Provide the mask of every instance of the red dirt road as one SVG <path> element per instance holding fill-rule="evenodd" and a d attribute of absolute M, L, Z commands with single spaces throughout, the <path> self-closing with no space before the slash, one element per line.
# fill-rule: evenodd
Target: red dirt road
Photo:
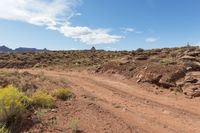
<path fill-rule="evenodd" d="M 181 95 L 176 96 L 172 93 L 167 90 L 160 94 L 153 91 L 149 91 L 152 87 L 146 88 L 149 86 L 143 85 L 143 87 L 137 84 L 133 81 L 124 80 L 120 77 L 116 78 L 104 75 L 100 75 L 90 74 L 86 72 L 62 72 L 39 70 L 25 70 L 33 74 L 37 74 L 42 71 L 45 75 L 54 78 L 59 78 L 68 82 L 73 92 L 77 95 L 77 99 L 81 101 L 89 102 L 97 106 L 102 110 L 107 112 L 111 115 L 102 116 L 97 112 L 98 117 L 94 117 L 95 113 L 93 111 L 91 118 L 89 114 L 87 114 L 87 123 L 80 126 L 86 132 L 111 132 L 125 133 L 129 132 L 134 133 L 134 132 L 145 133 L 200 133 L 200 99 L 197 98 L 193 99 L 188 99 Z M 111 126 L 109 127 L 113 128 L 117 127 L 115 131 L 114 129 L 103 130 L 103 127 L 99 128 L 102 124 L 95 125 L 101 117 L 105 121 L 109 121 L 115 127 Z M 99 129 L 95 131 L 89 128 L 95 127 Z"/>

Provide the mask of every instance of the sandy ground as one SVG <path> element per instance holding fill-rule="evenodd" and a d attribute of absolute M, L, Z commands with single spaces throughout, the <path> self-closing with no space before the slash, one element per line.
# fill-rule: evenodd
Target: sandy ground
<path fill-rule="evenodd" d="M 98 132 L 99 133 L 132 133 L 136 132 L 143 133 L 200 133 L 200 98 L 191 99 L 187 99 L 181 94 L 176 95 L 171 92 L 167 90 L 162 91 L 156 90 L 151 86 L 145 85 L 138 85 L 135 81 L 123 79 L 122 77 L 118 76 L 100 75 L 90 74 L 86 72 L 72 72 L 36 70 L 25 70 L 33 74 L 37 74 L 43 72 L 47 76 L 54 78 L 63 79 L 67 81 L 72 90 L 77 96 L 76 101 L 74 101 L 74 105 L 65 103 L 61 103 L 56 114 L 60 121 L 58 121 L 57 125 L 57 129 L 60 127 L 60 129 L 65 128 L 61 126 L 67 124 L 62 122 L 68 119 L 64 117 L 66 113 L 76 116 L 80 118 L 80 128 L 83 132 L 92 133 Z M 72 108 L 77 111 L 70 114 L 68 108 Z M 65 132 L 64 130 L 54 130 L 54 132 Z"/>

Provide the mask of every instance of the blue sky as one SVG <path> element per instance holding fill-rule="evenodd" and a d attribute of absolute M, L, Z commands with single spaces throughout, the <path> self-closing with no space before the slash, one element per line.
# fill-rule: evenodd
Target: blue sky
<path fill-rule="evenodd" d="M 87 49 L 94 46 L 100 49 L 113 50 L 129 50 L 136 49 L 140 47 L 147 49 L 152 48 L 171 47 L 182 46 L 189 42 L 195 45 L 200 45 L 200 0 L 6 0 L 1 0 L 0 5 L 0 45 L 6 45 L 12 48 L 21 47 L 28 47 L 45 48 L 58 50 L 79 49 Z"/>

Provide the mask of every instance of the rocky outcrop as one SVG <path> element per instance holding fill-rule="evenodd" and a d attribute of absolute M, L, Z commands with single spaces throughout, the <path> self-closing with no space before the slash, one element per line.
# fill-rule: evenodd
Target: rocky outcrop
<path fill-rule="evenodd" d="M 180 58 L 184 61 L 195 61 L 197 59 L 195 57 L 187 55 L 184 56 Z"/>
<path fill-rule="evenodd" d="M 90 50 L 92 51 L 96 51 L 96 48 L 93 46 Z"/>
<path fill-rule="evenodd" d="M 181 80 L 177 82 L 177 85 L 182 88 L 183 92 L 187 97 L 191 98 L 196 97 L 200 97 L 200 72 L 188 72 L 185 77 L 181 79 Z"/>
<path fill-rule="evenodd" d="M 186 72 L 186 69 L 182 66 L 170 66 L 166 67 L 162 65 L 153 65 L 155 66 L 150 66 L 141 70 L 140 71 L 138 75 L 136 77 L 138 82 L 147 82 L 152 84 L 156 84 L 158 86 L 166 88 L 175 87 L 177 86 L 176 83 L 177 80 L 185 76 Z"/>

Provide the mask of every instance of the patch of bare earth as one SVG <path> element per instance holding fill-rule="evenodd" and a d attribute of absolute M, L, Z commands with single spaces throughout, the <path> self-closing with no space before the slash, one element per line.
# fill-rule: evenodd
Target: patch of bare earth
<path fill-rule="evenodd" d="M 48 110 L 42 117 L 40 122 L 36 124 L 28 130 L 23 132 L 28 133 L 37 133 L 41 132 L 48 133 L 46 132 L 59 133 L 70 133 L 72 132 L 70 128 L 69 127 L 69 123 L 74 119 L 78 119 L 79 121 L 79 128 L 78 132 L 85 133 L 91 133 L 95 132 L 102 133 L 108 132 L 106 133 L 117 132 L 115 133 L 127 132 L 131 132 L 127 124 L 120 119 L 109 112 L 103 109 L 99 106 L 93 103 L 91 103 L 78 99 L 74 101 L 63 102 L 61 101 L 57 101 L 56 104 L 57 108 L 56 109 Z"/>
<path fill-rule="evenodd" d="M 71 102 L 58 102 L 56 112 L 48 112 L 44 118 L 44 123 L 50 119 L 49 117 L 55 116 L 57 123 L 52 126 L 48 125 L 46 126 L 42 126 L 44 132 L 66 132 L 71 131 L 66 127 L 69 120 L 77 116 L 80 120 L 80 130 L 91 133 L 96 132 L 117 132 L 121 133 L 134 132 L 150 133 L 154 132 L 177 133 L 177 132 L 184 133 L 199 133 L 200 131 L 199 124 L 200 126 L 200 111 L 199 107 L 200 105 L 199 98 L 191 99 L 187 99 L 182 95 L 176 94 L 167 90 L 154 90 L 151 85 L 147 84 L 138 85 L 135 81 L 123 80 L 121 78 L 96 75 L 85 72 L 65 72 L 47 71 L 43 70 L 44 75 L 52 78 L 65 79 L 77 97 L 75 101 Z M 40 129 L 40 125 L 36 125 L 28 132 L 34 132 L 34 130 Z M 36 74 L 40 72 L 35 70 L 28 70 L 31 74 Z"/>
<path fill-rule="evenodd" d="M 50 93 L 59 88 L 64 87 L 71 88 L 74 93 L 75 93 L 76 97 L 68 101 L 56 100 L 55 107 L 48 109 L 35 109 L 25 115 L 25 118 L 22 123 L 22 127 L 21 132 L 26 133 L 46 133 L 50 132 L 55 133 L 71 133 L 72 131 L 69 125 L 73 120 L 78 119 L 78 132 L 83 133 L 91 133 L 95 132 L 102 133 L 120 133 L 124 132 L 129 133 L 137 131 L 122 119 L 111 112 L 107 109 L 96 103 L 96 97 L 87 92 L 82 91 L 81 89 L 79 93 L 79 86 L 77 86 L 66 78 L 66 76 L 62 76 L 62 71 L 59 76 L 59 74 L 51 75 L 51 71 L 49 74 L 45 71 L 19 70 L 10 70 L 4 69 L 6 70 L 1 70 L 1 77 L 0 81 L 3 83 L 6 83 L 5 86 L 12 83 L 20 89 L 22 89 L 26 92 L 30 92 L 29 89 L 34 92 L 37 89 L 41 89 L 41 88 L 46 90 Z M 30 87 L 34 85 L 36 87 Z"/>

